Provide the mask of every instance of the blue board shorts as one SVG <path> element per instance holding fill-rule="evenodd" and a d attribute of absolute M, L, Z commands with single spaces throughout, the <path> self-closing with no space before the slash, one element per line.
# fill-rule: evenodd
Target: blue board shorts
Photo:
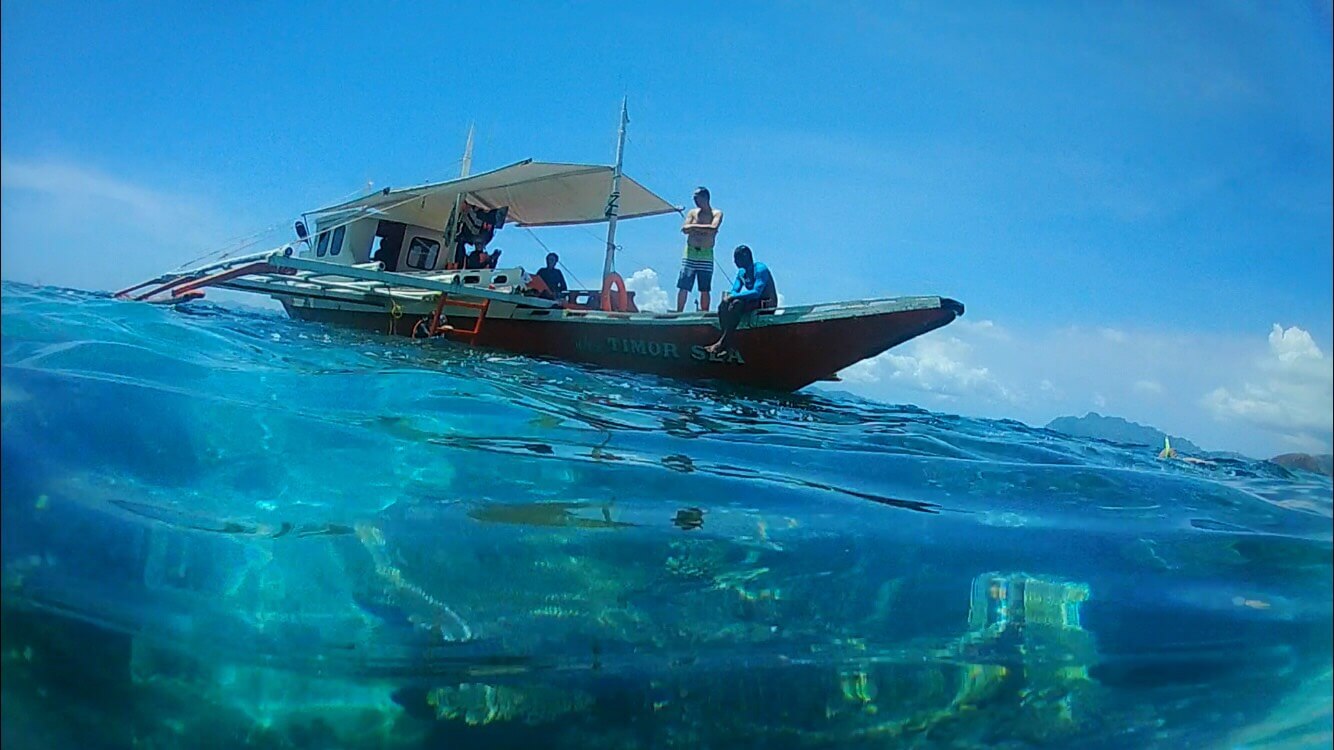
<path fill-rule="evenodd" d="M 683 263 L 678 279 L 677 286 L 678 290 L 689 292 L 696 283 L 700 292 L 711 292 L 711 282 L 713 274 L 713 269 L 712 265 L 706 268 Z"/>

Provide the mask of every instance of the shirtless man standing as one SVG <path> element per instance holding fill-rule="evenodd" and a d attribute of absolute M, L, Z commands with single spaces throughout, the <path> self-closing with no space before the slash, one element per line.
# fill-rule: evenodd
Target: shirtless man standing
<path fill-rule="evenodd" d="M 698 186 L 693 196 L 696 207 L 688 212 L 681 231 L 686 235 L 687 241 L 678 283 L 677 312 L 684 311 L 688 295 L 694 285 L 698 286 L 701 311 L 709 311 L 711 286 L 714 263 L 713 252 L 717 233 L 723 218 L 723 212 L 710 206 L 710 195 L 707 188 Z"/>

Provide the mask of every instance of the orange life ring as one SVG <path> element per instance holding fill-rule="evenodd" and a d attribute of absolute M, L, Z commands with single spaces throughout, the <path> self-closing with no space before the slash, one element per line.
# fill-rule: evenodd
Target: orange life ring
<path fill-rule="evenodd" d="M 623 279 L 619 274 L 612 272 L 605 276 L 601 294 L 601 310 L 606 311 L 626 311 L 629 307 L 628 297 Z M 614 287 L 616 295 L 614 304 L 611 294 Z"/>

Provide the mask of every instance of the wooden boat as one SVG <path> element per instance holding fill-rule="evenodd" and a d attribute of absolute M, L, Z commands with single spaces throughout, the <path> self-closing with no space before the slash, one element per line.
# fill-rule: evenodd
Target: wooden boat
<path fill-rule="evenodd" d="M 172 304 L 198 299 L 210 287 L 267 295 L 279 301 L 292 318 L 408 336 L 454 339 L 476 346 L 687 379 L 713 379 L 790 392 L 820 380 L 837 380 L 841 370 L 953 321 L 965 311 L 957 300 L 932 296 L 887 298 L 761 309 L 747 316 L 730 351 L 712 355 L 704 348 L 720 336 L 716 312 L 641 312 L 615 269 L 617 221 L 680 211 L 622 172 L 626 118 L 624 107 L 615 165 L 566 164 L 527 160 L 475 175 L 466 174 L 457 179 L 399 190 L 386 189 L 307 214 L 297 225 L 297 240 L 272 250 L 168 273 L 116 293 L 118 298 Z M 533 228 L 606 222 L 608 229 L 602 289 L 572 291 L 555 300 L 538 296 L 533 278 L 521 268 L 457 269 L 465 243 L 509 225 Z M 313 236 L 304 228 L 313 221 Z"/>

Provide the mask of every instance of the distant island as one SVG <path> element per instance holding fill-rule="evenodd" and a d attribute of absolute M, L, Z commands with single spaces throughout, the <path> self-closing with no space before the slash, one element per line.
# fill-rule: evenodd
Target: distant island
<path fill-rule="evenodd" d="M 1158 429 L 1126 420 L 1118 417 L 1104 416 L 1094 412 L 1090 412 L 1083 417 L 1068 416 L 1056 418 L 1047 424 L 1045 428 L 1073 436 L 1099 439 L 1125 444 L 1149 446 L 1162 449 L 1165 439 L 1170 438 L 1173 448 L 1184 453 L 1197 454 L 1205 452 L 1187 439 L 1176 436 L 1170 436 Z"/>
<path fill-rule="evenodd" d="M 1169 436 L 1160 430 L 1116 417 L 1101 415 L 1095 412 L 1090 412 L 1083 417 L 1068 416 L 1056 418 L 1047 424 L 1045 428 L 1073 436 L 1100 439 L 1124 444 L 1141 445 L 1161 449 L 1165 439 L 1170 438 L 1173 448 L 1182 453 L 1199 455 L 1205 452 L 1187 439 L 1176 436 Z M 1291 470 L 1300 470 L 1334 477 L 1334 455 L 1326 454 L 1289 453 L 1273 457 L 1267 461 Z M 1235 454 L 1213 454 L 1218 455 L 1231 455 L 1238 458 L 1246 458 Z"/>
<path fill-rule="evenodd" d="M 1270 459 L 1271 462 L 1289 469 L 1295 469 L 1313 472 L 1330 476 L 1334 476 L 1334 454 L 1320 454 L 1290 453 L 1280 455 Z"/>

